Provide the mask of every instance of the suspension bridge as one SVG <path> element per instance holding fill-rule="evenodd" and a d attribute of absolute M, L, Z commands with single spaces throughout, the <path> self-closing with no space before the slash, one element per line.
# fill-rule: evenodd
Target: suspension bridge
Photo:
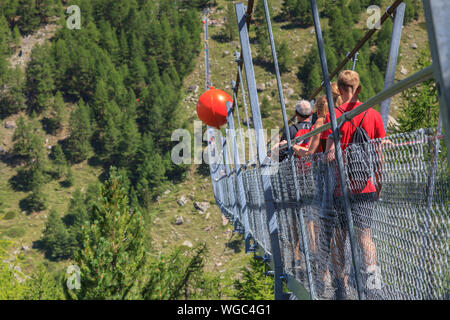
<path fill-rule="evenodd" d="M 244 235 L 247 252 L 257 252 L 272 268 L 266 274 L 274 279 L 274 299 L 299 299 L 307 296 L 311 299 L 338 299 L 335 293 L 339 286 L 344 287 L 348 299 L 446 299 L 450 298 L 449 249 L 449 229 L 450 177 L 448 163 L 450 159 L 450 36 L 447 29 L 447 19 L 450 15 L 450 4 L 445 0 L 423 0 L 423 4 L 433 64 L 401 81 L 394 83 L 394 78 L 401 37 L 405 7 L 401 0 L 394 1 L 380 20 L 381 25 L 388 19 L 394 19 L 393 29 L 384 89 L 358 107 L 336 118 L 330 81 L 353 59 L 355 63 L 358 51 L 377 30 L 370 29 L 334 71 L 329 74 L 316 0 L 310 1 L 323 79 L 322 84 L 308 100 L 312 100 L 324 89 L 329 106 L 330 122 L 300 137 L 291 140 L 286 131 L 287 144 L 281 148 L 287 150 L 289 157 L 280 163 L 268 149 L 261 118 L 249 36 L 255 0 L 249 0 L 246 7 L 243 3 L 235 3 L 241 50 L 236 55 L 237 74 L 233 86 L 233 102 L 227 102 L 227 126 L 224 136 L 220 130 L 208 127 L 208 151 L 212 185 L 217 205 L 228 219 L 233 222 L 236 230 Z M 343 123 L 377 105 L 381 105 L 381 114 L 386 127 L 391 97 L 429 79 L 435 79 L 440 103 L 440 120 L 437 128 L 426 128 L 413 132 L 394 135 L 368 142 L 363 148 L 351 145 L 343 152 L 340 146 L 339 129 Z M 293 154 L 291 146 L 331 128 L 336 150 L 297 159 Z M 262 0 L 264 5 L 284 127 L 287 131 L 289 126 L 267 0 Z M 375 201 L 363 202 L 356 200 L 352 192 L 359 177 L 369 175 L 377 177 L 379 195 Z M 362 241 L 370 241 L 376 253 L 374 269 L 368 272 Z M 209 71 L 208 24 L 207 19 L 205 24 L 206 64 L 206 89 L 211 85 Z M 242 129 L 239 115 L 239 91 L 246 118 L 247 130 Z M 370 159 L 368 167 L 354 161 L 363 157 Z M 369 237 L 361 224 L 370 220 Z M 363 222 L 354 220 L 353 211 L 358 211 Z M 283 284 L 287 285 L 289 292 L 283 292 Z M 249 115 L 253 120 L 253 128 L 250 127 Z M 236 114 L 238 129 L 233 121 Z M 345 221 L 343 227 L 339 227 L 341 220 Z M 328 152 L 335 152 L 330 159 Z"/>

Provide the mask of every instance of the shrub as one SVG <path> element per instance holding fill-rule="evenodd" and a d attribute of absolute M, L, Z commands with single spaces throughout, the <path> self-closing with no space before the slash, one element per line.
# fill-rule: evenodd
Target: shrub
<path fill-rule="evenodd" d="M 10 211 L 6 213 L 3 217 L 4 220 L 11 220 L 15 218 L 16 216 L 16 212 L 12 211 Z"/>

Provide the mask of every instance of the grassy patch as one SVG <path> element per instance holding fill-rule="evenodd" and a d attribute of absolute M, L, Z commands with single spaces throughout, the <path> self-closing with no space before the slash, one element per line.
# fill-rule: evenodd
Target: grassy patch
<path fill-rule="evenodd" d="M 17 215 L 18 214 L 14 211 L 8 211 L 3 217 L 4 220 L 10 220 L 14 219 Z"/>

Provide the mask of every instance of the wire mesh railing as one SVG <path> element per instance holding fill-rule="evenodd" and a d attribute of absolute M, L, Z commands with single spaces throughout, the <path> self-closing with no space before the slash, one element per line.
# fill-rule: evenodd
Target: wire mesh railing
<path fill-rule="evenodd" d="M 338 134 L 343 123 L 398 93 L 433 77 L 444 86 L 447 79 L 441 71 L 442 60 L 434 59 L 434 64 L 401 81 L 389 86 L 363 104 L 336 119 L 335 114 L 316 0 L 310 0 L 331 122 L 293 140 L 288 138 L 286 146 L 279 148 L 292 151 L 292 143 L 297 143 L 331 128 L 336 146 L 334 153 L 323 153 L 300 159 L 290 157 L 282 162 L 275 161 L 267 156 L 251 55 L 248 31 L 254 1 L 249 1 L 247 9 L 241 4 L 235 4 L 242 51 L 237 57 L 238 75 L 234 88 L 234 102 L 228 106 L 228 126 L 234 131 L 233 112 L 237 105 L 237 89 L 240 85 L 244 99 L 241 67 L 245 67 L 247 90 L 254 122 L 256 153 L 255 161 L 251 167 L 223 165 L 219 175 L 215 174 L 212 179 L 217 203 L 226 217 L 242 227 L 265 252 L 272 256 L 274 267 L 275 299 L 282 298 L 281 278 L 293 279 L 309 290 L 311 299 L 448 299 L 450 295 L 448 269 L 450 176 L 447 157 L 440 153 L 442 134 L 427 130 L 400 134 L 362 144 L 353 144 L 342 150 Z M 429 0 L 424 0 L 428 28 L 434 20 L 440 21 L 437 13 L 447 10 L 443 1 L 439 0 L 430 5 Z M 287 119 L 272 33 L 269 31 L 285 127 L 287 131 Z M 440 89 L 439 94 L 444 121 L 444 129 L 448 127 L 446 117 L 446 97 Z M 440 44 L 433 43 L 436 29 L 428 29 L 434 57 Z M 226 138 L 237 155 L 236 135 Z M 216 160 L 233 161 L 227 152 L 223 152 Z M 264 0 L 268 29 L 271 31 L 267 0 Z"/>
<path fill-rule="evenodd" d="M 415 132 L 399 134 L 370 142 L 363 148 L 359 146 L 349 146 L 344 153 L 347 183 L 351 192 L 351 208 L 362 263 L 360 272 L 363 276 L 363 288 L 367 299 L 448 299 L 450 292 L 449 263 L 450 223 L 449 211 L 450 197 L 450 172 L 445 156 L 439 155 L 436 160 L 434 149 L 439 138 L 432 134 L 431 130 L 420 130 Z M 295 160 L 301 201 L 300 206 L 305 218 L 314 286 L 318 299 L 336 299 L 339 291 L 345 292 L 346 299 L 357 299 L 357 293 L 349 246 L 345 214 L 335 160 L 329 161 L 326 153 Z M 293 178 L 290 162 L 286 160 L 280 163 L 272 163 L 279 168 L 271 177 L 274 202 L 279 231 L 279 240 L 284 270 L 308 289 L 308 281 Z M 261 169 L 251 168 L 243 173 L 249 217 L 250 232 L 255 240 L 266 252 L 270 253 L 270 245 L 260 182 Z M 437 163 L 434 184 L 429 185 L 433 162 Z M 223 204 L 229 212 L 233 203 L 228 201 Z M 225 178 L 220 181 L 226 186 L 225 180 L 231 178 Z M 430 199 L 430 186 L 434 190 Z"/>

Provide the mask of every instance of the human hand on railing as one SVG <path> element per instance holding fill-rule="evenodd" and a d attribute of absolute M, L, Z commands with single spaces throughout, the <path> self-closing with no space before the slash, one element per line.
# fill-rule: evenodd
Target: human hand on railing
<path fill-rule="evenodd" d="M 292 147 L 295 155 L 301 158 L 302 157 L 306 156 L 308 149 L 300 146 L 301 145 L 293 145 Z"/>
<path fill-rule="evenodd" d="M 330 162 L 334 161 L 335 159 L 335 150 L 334 145 L 333 143 L 333 147 L 329 149 L 327 156 L 327 160 Z"/>
<path fill-rule="evenodd" d="M 288 143 L 284 140 L 280 142 L 274 145 L 274 146 L 270 151 L 270 156 L 273 158 L 277 156 L 279 156 L 279 152 L 281 147 L 285 144 Z"/>

